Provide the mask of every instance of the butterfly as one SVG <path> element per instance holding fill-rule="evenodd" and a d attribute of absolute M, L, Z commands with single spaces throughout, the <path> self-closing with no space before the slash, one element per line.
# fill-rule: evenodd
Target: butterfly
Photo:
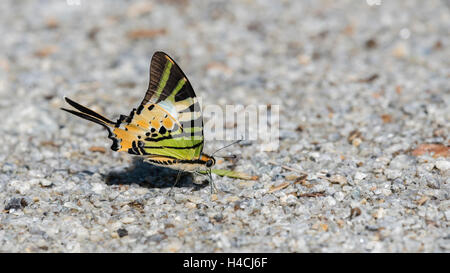
<path fill-rule="evenodd" d="M 115 151 L 123 152 L 144 157 L 144 161 L 155 165 L 179 170 L 175 185 L 179 180 L 181 172 L 191 172 L 209 175 L 212 191 L 214 186 L 211 175 L 211 168 L 217 162 L 213 156 L 203 153 L 204 140 L 203 129 L 203 119 L 199 102 L 189 81 L 183 72 L 173 59 L 163 52 L 155 52 L 152 58 L 150 68 L 150 82 L 144 98 L 138 107 L 133 109 L 129 115 L 120 115 L 119 119 L 115 122 L 66 97 L 66 102 L 78 111 L 61 108 L 63 110 L 82 118 L 101 125 L 107 129 L 109 138 L 113 141 L 111 149 Z"/>

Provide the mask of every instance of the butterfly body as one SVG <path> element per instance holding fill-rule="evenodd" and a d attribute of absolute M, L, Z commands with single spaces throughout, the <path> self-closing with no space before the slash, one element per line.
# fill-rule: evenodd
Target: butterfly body
<path fill-rule="evenodd" d="M 156 52 L 152 58 L 150 70 L 150 83 L 146 94 L 140 106 L 132 110 L 128 116 L 122 115 L 114 122 L 66 97 L 66 101 L 78 111 L 62 109 L 73 114 L 104 126 L 109 132 L 108 136 L 113 142 L 111 149 L 115 151 L 120 151 L 135 155 L 143 156 L 146 162 L 159 166 L 190 172 L 205 171 L 215 164 L 214 158 L 202 152 L 204 143 L 203 130 L 203 121 L 200 106 L 192 87 L 187 78 L 176 63 L 166 54 L 162 52 Z"/>

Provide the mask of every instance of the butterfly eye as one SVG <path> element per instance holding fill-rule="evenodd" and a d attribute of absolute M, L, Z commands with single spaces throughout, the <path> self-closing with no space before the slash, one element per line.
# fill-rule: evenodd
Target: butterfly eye
<path fill-rule="evenodd" d="M 210 159 L 206 162 L 206 167 L 211 167 L 213 165 L 213 161 L 214 160 Z"/>

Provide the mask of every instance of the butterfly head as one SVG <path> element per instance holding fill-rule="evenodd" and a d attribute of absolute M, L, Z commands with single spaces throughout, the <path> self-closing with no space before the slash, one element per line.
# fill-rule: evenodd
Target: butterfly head
<path fill-rule="evenodd" d="M 215 165 L 216 162 L 214 157 L 202 153 L 202 154 L 201 158 L 200 158 L 203 164 L 208 168 L 210 168 Z"/>

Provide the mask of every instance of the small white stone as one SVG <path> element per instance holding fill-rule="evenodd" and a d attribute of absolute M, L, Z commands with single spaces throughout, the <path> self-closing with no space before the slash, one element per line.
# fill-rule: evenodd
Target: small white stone
<path fill-rule="evenodd" d="M 121 222 L 125 224 L 129 224 L 135 221 L 135 218 L 131 217 L 126 217 L 122 219 L 121 218 Z"/>
<path fill-rule="evenodd" d="M 341 201 L 344 200 L 345 196 L 345 195 L 344 193 L 339 191 L 340 192 L 336 192 L 334 195 L 334 197 L 337 201 Z"/>
<path fill-rule="evenodd" d="M 336 183 L 342 185 L 343 185 L 347 184 L 347 180 L 346 177 L 345 177 L 341 175 L 333 175 L 332 177 L 331 175 L 330 182 L 332 183 Z"/>
<path fill-rule="evenodd" d="M 284 205 L 286 205 L 287 195 L 283 194 L 280 198 L 281 199 L 279 199 L 281 204 Z"/>
<path fill-rule="evenodd" d="M 444 212 L 445 217 L 447 221 L 450 221 L 450 210 L 448 210 Z"/>
<path fill-rule="evenodd" d="M 148 189 L 146 188 L 138 188 L 135 190 L 135 194 L 138 195 L 146 195 L 144 194 L 148 193 Z"/>
<path fill-rule="evenodd" d="M 52 185 L 52 182 L 46 179 L 39 179 L 39 183 L 44 187 L 48 187 Z"/>
<path fill-rule="evenodd" d="M 354 178 L 356 181 L 360 181 L 367 177 L 367 174 L 362 173 L 360 172 L 356 172 Z"/>
<path fill-rule="evenodd" d="M 331 207 L 332 206 L 336 205 L 336 201 L 333 197 L 329 196 L 327 196 L 324 201 L 325 201 L 326 204 Z"/>
<path fill-rule="evenodd" d="M 166 250 L 166 251 L 171 252 L 177 252 L 181 249 L 182 245 L 183 244 L 179 241 L 181 240 L 176 239 L 174 240 L 167 245 Z"/>
<path fill-rule="evenodd" d="M 442 160 L 438 161 L 436 161 L 435 165 L 437 169 L 441 170 L 442 171 L 446 171 L 450 170 L 450 161 Z"/>
<path fill-rule="evenodd" d="M 399 177 L 401 177 L 402 173 L 400 170 L 395 170 L 388 169 L 384 170 L 384 173 L 388 179 L 395 179 Z"/>
<path fill-rule="evenodd" d="M 65 207 L 72 209 L 77 209 L 78 211 L 79 207 L 78 206 L 71 202 L 66 202 L 62 205 Z"/>
<path fill-rule="evenodd" d="M 102 240 L 103 239 L 102 235 L 103 234 L 98 231 L 92 231 L 90 235 L 90 240 L 94 242 L 98 242 Z"/>
<path fill-rule="evenodd" d="M 105 186 L 103 184 L 99 183 L 94 183 L 92 186 L 91 190 L 95 193 L 100 195 L 101 194 L 102 194 L 105 188 Z"/>
<path fill-rule="evenodd" d="M 159 206 L 163 204 L 165 200 L 165 197 L 163 196 L 159 196 L 155 198 L 154 201 L 155 205 L 158 206 Z"/>
<path fill-rule="evenodd" d="M 12 180 L 9 185 L 14 189 L 20 193 L 21 194 L 25 194 L 29 191 L 31 187 L 31 186 L 29 185 L 33 183 L 30 183 L 18 180 Z M 28 181 L 31 182 L 33 181 Z"/>
<path fill-rule="evenodd" d="M 118 221 L 115 222 L 110 225 L 110 229 L 114 231 L 115 231 L 121 227 L 122 225 L 122 223 Z"/>
<path fill-rule="evenodd" d="M 305 241 L 303 238 L 299 238 L 297 239 L 289 240 L 288 246 L 289 246 L 291 252 L 308 252 L 309 250 Z"/>
<path fill-rule="evenodd" d="M 110 201 L 114 200 L 115 199 L 119 196 L 119 192 L 118 191 L 114 191 L 110 193 L 108 197 Z"/>
<path fill-rule="evenodd" d="M 439 210 L 443 211 L 444 210 L 450 210 L 450 200 L 447 200 L 440 202 L 439 206 Z"/>
<path fill-rule="evenodd" d="M 186 207 L 190 209 L 195 209 L 197 206 L 195 203 L 191 202 L 188 201 L 185 205 L 185 207 Z"/>
<path fill-rule="evenodd" d="M 434 168 L 435 164 L 433 163 L 423 163 L 425 164 L 421 164 L 419 167 L 424 170 L 429 172 L 430 171 Z"/>
<path fill-rule="evenodd" d="M 290 194 L 290 196 L 289 194 L 286 200 L 286 203 L 289 205 L 293 205 L 297 203 L 298 203 L 298 198 Z"/>
<path fill-rule="evenodd" d="M 85 228 L 82 226 L 80 226 L 76 228 L 77 239 L 83 239 L 88 238 L 89 234 L 89 231 Z"/>

